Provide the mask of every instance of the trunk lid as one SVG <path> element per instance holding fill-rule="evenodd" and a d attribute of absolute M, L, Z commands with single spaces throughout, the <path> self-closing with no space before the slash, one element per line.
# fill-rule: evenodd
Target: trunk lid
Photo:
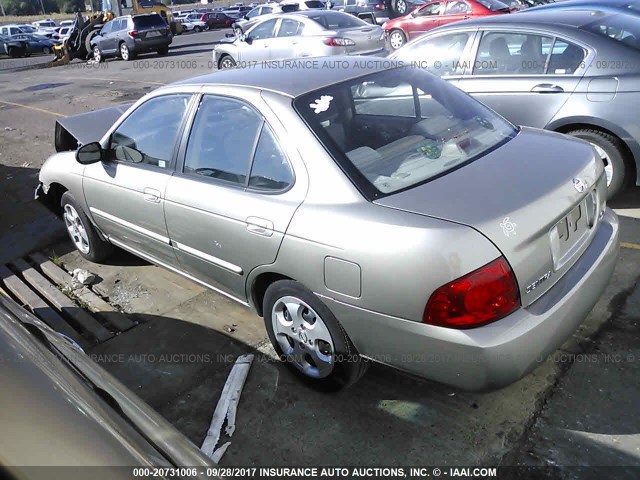
<path fill-rule="evenodd" d="M 606 197 L 606 182 L 601 161 L 597 160 L 594 149 L 587 143 L 558 134 L 523 127 L 519 134 L 504 145 L 467 165 L 429 182 L 377 200 L 376 204 L 467 225 L 477 230 L 495 244 L 510 264 L 518 281 L 522 305 L 527 306 L 551 288 L 575 262 L 589 245 L 595 232 Z"/>
<path fill-rule="evenodd" d="M 364 54 L 381 50 L 384 46 L 383 32 L 381 26 L 371 25 L 353 28 L 336 29 L 337 35 L 344 38 L 348 38 L 354 41 L 355 45 L 346 47 L 346 53 L 353 54 Z"/>

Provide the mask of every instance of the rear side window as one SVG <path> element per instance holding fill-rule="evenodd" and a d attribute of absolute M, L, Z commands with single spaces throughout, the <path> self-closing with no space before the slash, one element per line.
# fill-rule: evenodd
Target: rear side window
<path fill-rule="evenodd" d="M 351 15 L 339 12 L 327 11 L 317 15 L 309 15 L 310 19 L 316 22 L 326 29 L 330 30 L 337 29 L 355 28 L 358 27 L 367 26 L 367 23 Z"/>
<path fill-rule="evenodd" d="M 134 24 L 137 29 L 157 28 L 166 27 L 166 23 L 161 16 L 157 15 L 146 15 L 140 16 L 133 17 Z"/>
<path fill-rule="evenodd" d="M 277 36 L 280 37 L 284 37 L 297 36 L 302 34 L 303 29 L 304 25 L 300 22 L 290 19 L 283 19 L 280 26 Z"/>
<path fill-rule="evenodd" d="M 200 103 L 188 141 L 184 165 L 184 173 L 190 175 L 197 175 L 211 178 L 239 185 L 245 186 L 256 140 L 262 126 L 262 118 L 251 108 L 237 100 L 206 95 Z"/>
<path fill-rule="evenodd" d="M 288 188 L 293 182 L 293 173 L 272 132 L 266 125 L 263 125 L 262 131 L 255 152 L 249 182 L 249 187 L 260 190 L 267 191 L 279 191 Z"/>
<path fill-rule="evenodd" d="M 554 38 L 534 34 L 491 32 L 484 32 L 473 67 L 473 75 L 534 74 L 544 74 L 550 48 Z"/>

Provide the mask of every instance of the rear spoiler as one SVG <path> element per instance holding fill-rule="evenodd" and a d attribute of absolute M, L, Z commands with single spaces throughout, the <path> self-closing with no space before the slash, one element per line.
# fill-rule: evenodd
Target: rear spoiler
<path fill-rule="evenodd" d="M 102 138 L 109 129 L 122 115 L 133 104 L 124 104 L 116 106 L 98 110 L 68 117 L 61 118 L 56 121 L 55 130 L 55 146 L 56 152 L 71 151 L 76 149 L 85 144 L 101 140 Z"/>

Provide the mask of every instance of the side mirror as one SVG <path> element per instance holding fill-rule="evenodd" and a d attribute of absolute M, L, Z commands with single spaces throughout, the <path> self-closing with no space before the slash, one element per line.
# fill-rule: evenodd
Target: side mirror
<path fill-rule="evenodd" d="M 102 161 L 103 157 L 103 150 L 99 142 L 93 142 L 84 145 L 77 150 L 76 155 L 76 160 L 81 164 L 86 165 L 96 163 Z"/>
<path fill-rule="evenodd" d="M 240 38 L 240 40 L 245 42 L 250 45 L 252 44 L 253 40 L 251 36 L 246 34 L 242 34 L 239 38 Z"/>

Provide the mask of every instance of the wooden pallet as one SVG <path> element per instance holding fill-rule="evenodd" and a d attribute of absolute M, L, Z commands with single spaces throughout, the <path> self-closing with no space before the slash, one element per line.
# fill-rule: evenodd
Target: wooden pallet
<path fill-rule="evenodd" d="M 0 265 L 0 290 L 11 295 L 39 318 L 53 329 L 71 338 L 85 348 L 101 343 L 138 324 L 127 316 L 118 312 L 110 305 L 85 286 L 74 288 L 71 275 L 40 253 L 34 253 L 25 258 L 15 260 L 4 266 Z"/>

